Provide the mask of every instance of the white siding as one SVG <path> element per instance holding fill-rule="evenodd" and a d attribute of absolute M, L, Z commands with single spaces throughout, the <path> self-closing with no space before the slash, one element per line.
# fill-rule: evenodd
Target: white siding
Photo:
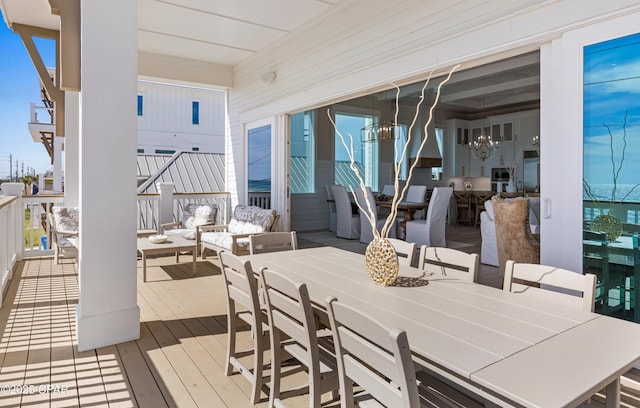
<path fill-rule="evenodd" d="M 138 81 L 138 95 L 143 96 L 143 115 L 138 117 L 138 148 L 143 148 L 147 154 L 154 154 L 156 149 L 192 151 L 195 146 L 202 152 L 224 153 L 225 121 L 225 96 L 223 91 L 211 90 L 140 81 Z M 199 101 L 199 125 L 192 124 L 192 101 Z"/>
<path fill-rule="evenodd" d="M 429 70 L 436 68 L 443 72 L 455 63 L 463 63 L 462 69 L 510 56 L 536 50 L 570 30 L 604 21 L 640 9 L 637 1 L 627 0 L 604 2 L 573 0 L 554 1 L 532 0 L 448 0 L 434 1 L 412 0 L 356 0 L 345 3 L 325 19 L 303 28 L 272 48 L 237 66 L 234 72 L 234 86 L 229 93 L 230 137 L 227 148 L 228 171 L 237 178 L 228 180 L 230 190 L 242 190 L 245 178 L 245 167 L 243 155 L 243 124 L 249 121 L 321 106 L 389 87 L 390 79 L 399 83 L 409 83 L 425 77 Z M 276 71 L 277 77 L 272 83 L 263 83 L 259 76 L 266 71 Z M 274 137 L 283 138 L 285 133 L 276 133 Z M 547 168 L 552 171 L 553 162 Z"/>

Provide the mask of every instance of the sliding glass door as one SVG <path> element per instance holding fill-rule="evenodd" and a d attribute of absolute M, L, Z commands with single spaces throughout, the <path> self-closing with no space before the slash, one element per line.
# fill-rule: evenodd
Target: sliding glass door
<path fill-rule="evenodd" d="M 590 45 L 584 48 L 583 123 L 583 217 L 584 272 L 598 275 L 596 311 L 640 322 L 640 301 L 635 290 L 640 273 L 640 264 L 638 254 L 638 236 L 640 230 L 640 33 Z"/>

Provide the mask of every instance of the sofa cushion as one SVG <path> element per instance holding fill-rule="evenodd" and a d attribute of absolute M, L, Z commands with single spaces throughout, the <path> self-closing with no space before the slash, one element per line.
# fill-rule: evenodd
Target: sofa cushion
<path fill-rule="evenodd" d="M 181 236 L 186 239 L 193 240 L 197 239 L 196 238 L 196 230 L 194 229 L 178 228 L 174 229 L 168 229 L 164 231 L 165 234 L 170 235 L 177 235 Z"/>
<path fill-rule="evenodd" d="M 188 204 L 184 206 L 182 222 L 183 227 L 189 229 L 194 229 L 198 226 L 214 223 L 217 215 L 218 206 L 215 204 Z"/>
<path fill-rule="evenodd" d="M 214 245 L 225 249 L 232 250 L 232 242 L 233 244 L 232 235 L 234 234 L 227 232 L 206 232 L 201 235 L 201 242 Z M 237 238 L 237 245 L 242 248 L 247 248 L 249 244 L 249 238 Z"/>
<path fill-rule="evenodd" d="M 79 231 L 79 207 L 64 207 L 52 206 L 52 212 L 56 229 L 76 232 Z"/>
<path fill-rule="evenodd" d="M 249 206 L 239 205 L 235 207 L 233 216 L 228 226 L 228 231 L 233 234 L 249 234 L 266 232 L 270 230 L 275 220 L 276 212 L 275 210 L 265 209 L 255 206 Z"/>

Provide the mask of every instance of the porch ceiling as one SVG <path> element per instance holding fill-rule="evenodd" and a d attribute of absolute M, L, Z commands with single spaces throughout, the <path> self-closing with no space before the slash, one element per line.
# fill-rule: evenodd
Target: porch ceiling
<path fill-rule="evenodd" d="M 327 13 L 337 4 L 348 0 L 236 0 L 138 0 L 138 43 L 139 52 L 180 58 L 227 66 L 235 66 L 260 51 L 265 49 L 292 32 Z M 59 30 L 59 17 L 51 14 L 51 9 L 48 0 L 0 0 L 5 22 L 9 26 L 16 23 Z"/>

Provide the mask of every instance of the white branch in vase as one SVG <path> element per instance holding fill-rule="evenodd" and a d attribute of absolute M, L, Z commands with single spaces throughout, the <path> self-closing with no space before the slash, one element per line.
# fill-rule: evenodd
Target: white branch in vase
<path fill-rule="evenodd" d="M 364 193 L 365 203 L 360 203 L 356 194 L 353 194 L 357 206 L 370 222 L 374 239 L 387 238 L 397 216 L 400 198 L 404 196 L 408 188 L 415 169 L 418 163 L 429 136 L 428 127 L 432 123 L 435 109 L 439 100 L 442 87 L 450 80 L 453 72 L 461 66 L 456 64 L 449 72 L 446 78 L 438 85 L 434 101 L 429 110 L 429 117 L 423 128 L 424 136 L 416 154 L 416 159 L 409 169 L 409 173 L 405 185 L 400 193 L 399 188 L 399 181 L 397 176 L 394 181 L 395 192 L 391 202 L 391 211 L 379 233 L 376 225 L 377 213 L 375 203 L 371 203 L 367 194 L 364 180 L 355 164 L 355 158 L 353 144 L 353 138 L 351 134 L 347 134 L 349 138 L 349 146 L 342 134 L 338 129 L 329 109 L 327 109 L 327 115 L 347 152 L 350 162 L 350 167 L 359 181 L 360 187 Z M 407 132 L 407 139 L 398 158 L 398 147 L 394 142 L 395 174 L 399 174 L 401 167 L 407 159 L 407 151 L 412 139 L 412 131 L 418 120 L 420 108 L 424 101 L 424 94 L 433 73 L 431 71 L 422 89 L 420 99 L 415 109 L 415 113 Z M 394 123 L 397 127 L 399 115 L 399 101 L 400 89 L 397 85 L 392 83 L 396 91 Z M 351 192 L 355 193 L 352 185 Z"/>

